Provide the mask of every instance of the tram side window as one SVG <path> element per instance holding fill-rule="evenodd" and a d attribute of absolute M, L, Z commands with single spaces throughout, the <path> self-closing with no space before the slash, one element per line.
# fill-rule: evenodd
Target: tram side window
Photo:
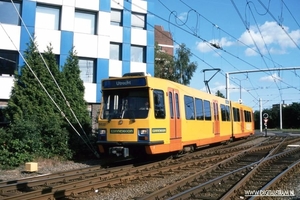
<path fill-rule="evenodd" d="M 227 120 L 230 121 L 231 121 L 231 117 L 230 106 L 226 106 L 226 113 L 228 117 Z"/>
<path fill-rule="evenodd" d="M 246 122 L 251 122 L 252 121 L 251 116 L 251 112 L 249 111 L 244 111 L 245 121 Z"/>
<path fill-rule="evenodd" d="M 215 121 L 219 121 L 219 114 L 218 103 L 216 102 L 213 103 L 214 107 L 213 105 L 214 111 L 214 119 Z"/>
<path fill-rule="evenodd" d="M 199 120 L 204 120 L 203 104 L 203 100 L 201 99 L 196 98 L 195 100 L 196 110 L 196 119 Z"/>
<path fill-rule="evenodd" d="M 180 115 L 179 106 L 179 98 L 177 92 L 175 95 L 176 107 L 176 111 L 177 119 L 180 119 Z"/>
<path fill-rule="evenodd" d="M 164 119 L 165 117 L 165 109 L 164 96 L 164 92 L 161 90 L 153 90 L 154 104 L 154 108 L 155 118 L 160 119 Z"/>
<path fill-rule="evenodd" d="M 194 112 L 195 114 L 194 105 L 194 101 L 193 97 L 187 96 L 185 94 L 184 98 L 185 110 L 186 119 L 189 120 L 194 120 L 195 118 L 195 116 Z"/>
<path fill-rule="evenodd" d="M 252 122 L 252 115 L 250 111 L 247 111 L 248 115 L 248 122 Z"/>
<path fill-rule="evenodd" d="M 170 116 L 172 120 L 174 118 L 173 103 L 173 97 L 172 92 L 169 92 L 169 100 L 170 112 Z"/>
<path fill-rule="evenodd" d="M 240 121 L 240 110 L 237 108 L 233 107 L 233 113 L 234 121 Z"/>
<path fill-rule="evenodd" d="M 230 106 L 221 104 L 221 115 L 222 121 L 230 121 L 230 116 L 229 107 Z"/>
<path fill-rule="evenodd" d="M 205 100 L 204 101 L 204 111 L 205 115 L 203 116 L 205 116 L 205 120 L 211 120 L 211 106 L 209 101 Z"/>

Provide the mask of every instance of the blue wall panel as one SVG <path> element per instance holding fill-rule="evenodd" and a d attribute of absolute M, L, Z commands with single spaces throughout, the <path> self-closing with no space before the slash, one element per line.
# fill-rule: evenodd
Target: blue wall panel
<path fill-rule="evenodd" d="M 147 61 L 146 59 L 147 67 L 146 72 L 149 73 L 153 76 L 154 76 L 154 47 L 152 46 L 147 46 L 146 50 L 147 56 L 146 55 Z"/>
<path fill-rule="evenodd" d="M 102 95 L 101 92 L 101 80 L 109 77 L 109 61 L 108 59 L 104 59 L 98 58 L 97 61 L 96 82 L 97 86 L 96 102 L 99 103 L 101 102 Z"/>
<path fill-rule="evenodd" d="M 122 60 L 125 61 L 130 61 L 131 59 L 131 44 L 129 43 L 123 43 L 122 48 Z"/>
<path fill-rule="evenodd" d="M 26 25 L 26 26 L 30 27 L 34 27 L 35 23 L 36 9 L 36 3 L 35 1 L 23 0 L 22 3 L 22 16 L 23 20 Z"/>
<path fill-rule="evenodd" d="M 155 16 L 152 14 L 149 13 L 153 13 L 155 8 L 154 4 L 153 2 L 149 2 L 148 0 L 147 5 L 147 13 L 146 20 L 147 24 L 146 25 L 146 29 L 150 31 L 154 31 L 155 20 Z"/>
<path fill-rule="evenodd" d="M 29 44 L 31 40 L 30 37 L 34 38 L 34 31 L 36 7 L 36 2 L 32 1 L 24 0 L 22 3 L 22 16 L 23 22 L 21 22 L 21 26 L 20 45 L 20 51 L 22 54 L 23 55 L 25 50 L 28 48 L 28 44 Z M 19 65 L 22 66 L 25 64 L 23 59 L 20 57 L 19 61 Z M 19 73 L 21 69 L 19 67 Z M 24 24 L 25 22 L 25 26 Z"/>
<path fill-rule="evenodd" d="M 151 47 L 154 48 L 155 46 L 154 32 L 152 31 L 147 31 L 147 47 Z"/>
<path fill-rule="evenodd" d="M 130 71 L 130 61 L 123 61 L 122 64 L 122 75 L 126 73 L 129 73 Z"/>
<path fill-rule="evenodd" d="M 123 43 L 128 44 L 132 43 L 131 42 L 131 28 L 125 27 L 123 27 Z"/>
<path fill-rule="evenodd" d="M 147 31 L 147 57 L 146 55 L 147 61 L 146 59 L 147 67 L 147 73 L 150 73 L 153 77 L 154 75 L 154 60 L 155 54 L 154 56 L 155 40 L 154 28 L 155 20 L 155 16 L 149 13 L 153 13 L 153 12 L 155 8 L 154 3 L 150 1 L 147 1 L 147 20 L 147 27 L 146 25 Z"/>
<path fill-rule="evenodd" d="M 131 27 L 131 3 L 130 3 L 126 1 L 124 1 L 123 17 L 123 27 Z"/>
<path fill-rule="evenodd" d="M 110 12 L 111 10 L 111 0 L 102 0 L 100 1 L 99 10 L 101 11 Z"/>
<path fill-rule="evenodd" d="M 60 66 L 64 65 L 69 54 L 69 51 L 71 51 L 73 47 L 73 43 L 74 33 L 69 31 L 61 31 L 61 39 L 60 44 L 61 42 L 60 49 Z"/>

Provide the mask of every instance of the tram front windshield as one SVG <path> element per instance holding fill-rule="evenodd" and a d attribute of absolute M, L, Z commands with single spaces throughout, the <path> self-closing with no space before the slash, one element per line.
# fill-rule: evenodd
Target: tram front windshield
<path fill-rule="evenodd" d="M 129 89 L 111 90 L 107 90 L 103 91 L 102 114 L 102 119 L 109 119 L 107 120 L 116 119 L 140 119 L 147 118 L 149 109 L 149 95 L 148 88 L 142 88 L 140 89 Z"/>

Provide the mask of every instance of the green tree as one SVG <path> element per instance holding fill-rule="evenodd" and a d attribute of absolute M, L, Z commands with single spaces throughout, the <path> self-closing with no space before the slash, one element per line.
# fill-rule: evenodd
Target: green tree
<path fill-rule="evenodd" d="M 91 137 L 92 130 L 91 126 L 92 122 L 87 109 L 87 104 L 84 98 L 84 90 L 85 90 L 83 82 L 80 77 L 79 61 L 77 55 L 76 50 L 75 52 L 73 48 L 70 52 L 62 71 L 62 85 L 63 85 L 62 89 L 64 94 L 66 98 L 62 103 L 62 107 L 63 107 L 66 115 L 72 124 L 73 126 L 66 124 L 67 129 L 70 133 L 70 139 L 71 149 L 76 153 L 82 153 L 84 148 L 88 150 L 84 143 L 88 141 Z M 73 127 L 77 130 L 79 134 L 83 135 L 82 140 L 77 134 Z M 70 108 L 66 105 L 70 104 Z M 68 103 L 65 102 L 68 101 Z"/>
<path fill-rule="evenodd" d="M 218 89 L 217 92 L 214 94 L 219 97 L 225 98 L 225 97 L 222 92 L 221 93 Z"/>
<path fill-rule="evenodd" d="M 299 125 L 300 117 L 300 103 L 294 102 L 292 104 L 282 107 L 282 123 L 283 127 L 281 128 L 287 129 L 296 128 L 296 129 L 300 128 L 300 123 Z M 267 113 L 269 117 L 268 118 L 267 127 L 272 129 L 274 128 L 279 129 L 280 127 L 280 109 L 279 105 L 277 106 L 273 106 L 272 108 L 266 109 L 263 110 L 262 113 Z M 260 115 L 259 117 L 260 112 L 259 111 L 255 111 L 254 113 L 255 117 L 255 128 L 258 129 L 260 124 Z M 263 120 L 262 123 L 264 123 Z M 263 127 L 264 129 L 264 124 Z"/>
<path fill-rule="evenodd" d="M 181 44 L 176 50 L 176 57 L 174 57 L 164 52 L 160 51 L 158 46 L 156 43 L 155 50 L 155 77 L 158 77 L 166 79 L 186 85 L 189 85 L 191 79 L 193 75 L 197 68 L 197 63 L 195 62 L 190 62 L 190 58 L 192 55 L 191 50 L 184 45 L 186 44 Z"/>
<path fill-rule="evenodd" d="M 156 42 L 155 49 L 155 63 L 154 76 L 157 77 L 170 80 L 175 80 L 174 65 L 174 57 L 160 50 L 158 45 Z"/>
<path fill-rule="evenodd" d="M 177 82 L 185 85 L 189 85 L 190 81 L 193 76 L 193 73 L 196 71 L 197 67 L 197 63 L 195 62 L 190 62 L 190 58 L 192 55 L 192 54 L 189 48 L 187 48 L 185 44 L 181 44 L 180 43 L 179 48 L 176 49 L 175 66 L 175 82 Z"/>
<path fill-rule="evenodd" d="M 20 75 L 16 74 L 13 88 L 6 111 L 6 115 L 11 122 L 10 129 L 7 133 L 11 135 L 12 140 L 8 140 L 3 143 L 7 144 L 3 152 L 7 152 L 12 153 L 11 160 L 15 160 L 15 162 L 10 164 L 16 165 L 32 158 L 40 156 L 50 158 L 50 157 L 59 156 L 63 158 L 70 158 L 72 155 L 68 145 L 69 136 L 67 131 L 64 127 L 64 120 L 59 111 L 54 105 L 51 98 L 55 101 L 58 102 L 62 101 L 62 98 L 58 91 L 58 90 L 37 49 L 37 44 L 33 41 L 28 44 L 28 48 L 24 51 L 25 64 L 21 69 Z M 57 81 L 60 82 L 60 73 L 56 61 L 55 56 L 50 45 L 44 53 L 44 59 L 51 72 Z M 43 89 L 39 81 L 43 84 L 44 87 L 51 96 L 50 98 Z M 31 68 L 35 74 L 36 77 L 32 73 Z M 4 163 L 0 159 L 0 163 Z"/>
<path fill-rule="evenodd" d="M 282 114 L 283 128 L 300 128 L 300 103 L 294 102 L 293 103 L 283 108 L 282 109 Z"/>

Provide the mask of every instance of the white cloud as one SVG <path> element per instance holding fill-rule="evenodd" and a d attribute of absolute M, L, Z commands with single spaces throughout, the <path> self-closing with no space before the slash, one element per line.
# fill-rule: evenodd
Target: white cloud
<path fill-rule="evenodd" d="M 289 27 L 283 26 L 282 27 L 277 24 L 278 23 L 273 21 L 271 22 L 267 21 L 258 27 L 252 25 L 249 29 L 242 33 L 238 40 L 242 42 L 242 44 L 239 44 L 235 41 L 233 41 L 223 36 L 221 39 L 213 39 L 206 42 L 200 41 L 202 42 L 196 42 L 196 47 L 200 52 L 205 53 L 212 52 L 215 47 L 211 46 L 210 43 L 218 44 L 222 48 L 228 47 L 236 45 L 242 45 L 247 44 L 245 45 L 250 46 L 245 48 L 245 55 L 250 56 L 255 56 L 259 55 L 259 52 L 265 55 L 269 53 L 272 54 L 286 54 L 289 48 L 294 48 L 298 47 L 294 44 L 300 45 L 300 29 L 291 31 L 290 32 Z M 259 50 L 258 52 L 257 47 Z"/>
<path fill-rule="evenodd" d="M 222 84 L 218 82 L 214 82 L 213 85 L 213 86 L 212 88 L 210 84 L 209 83 L 209 88 L 211 92 L 211 94 L 215 94 L 218 90 L 224 94 L 225 96 L 226 94 L 225 95 L 226 89 L 226 85 Z M 204 87 L 199 90 L 201 90 L 206 92 L 208 89 L 205 87 Z"/>
<path fill-rule="evenodd" d="M 271 54 L 284 54 L 287 52 L 287 48 L 296 48 L 296 45 L 294 43 L 300 44 L 300 30 L 289 31 L 289 27 L 283 26 L 283 30 L 276 22 L 271 22 L 267 21 L 258 27 L 254 26 L 250 27 L 249 31 L 245 31 L 238 39 L 255 50 L 251 50 L 250 51 L 248 47 L 245 51 L 245 55 L 251 56 L 258 55 L 257 47 L 259 49 L 260 53 L 264 54 L 268 54 L 268 49 Z"/>
<path fill-rule="evenodd" d="M 204 53 L 213 51 L 215 47 L 214 47 L 209 44 L 215 44 L 219 46 L 220 46 L 220 48 L 228 47 L 233 45 L 236 43 L 234 42 L 233 42 L 224 37 L 220 38 L 222 39 L 213 39 L 207 42 L 196 42 L 196 47 L 200 52 Z"/>
<path fill-rule="evenodd" d="M 177 17 L 179 17 L 177 18 L 184 22 L 186 21 L 188 13 L 186 12 L 182 12 L 184 13 L 180 13 Z"/>
<path fill-rule="evenodd" d="M 247 56 L 255 56 L 259 54 L 251 48 L 246 48 L 245 53 Z"/>
<path fill-rule="evenodd" d="M 260 78 L 260 81 L 267 82 L 275 82 L 273 81 L 277 82 L 282 80 L 281 77 L 280 77 L 275 73 L 273 73 L 273 74 L 269 76 L 265 76 Z"/>
<path fill-rule="evenodd" d="M 203 53 L 210 52 L 212 51 L 212 49 L 208 43 L 204 42 L 196 42 L 196 49 Z"/>

